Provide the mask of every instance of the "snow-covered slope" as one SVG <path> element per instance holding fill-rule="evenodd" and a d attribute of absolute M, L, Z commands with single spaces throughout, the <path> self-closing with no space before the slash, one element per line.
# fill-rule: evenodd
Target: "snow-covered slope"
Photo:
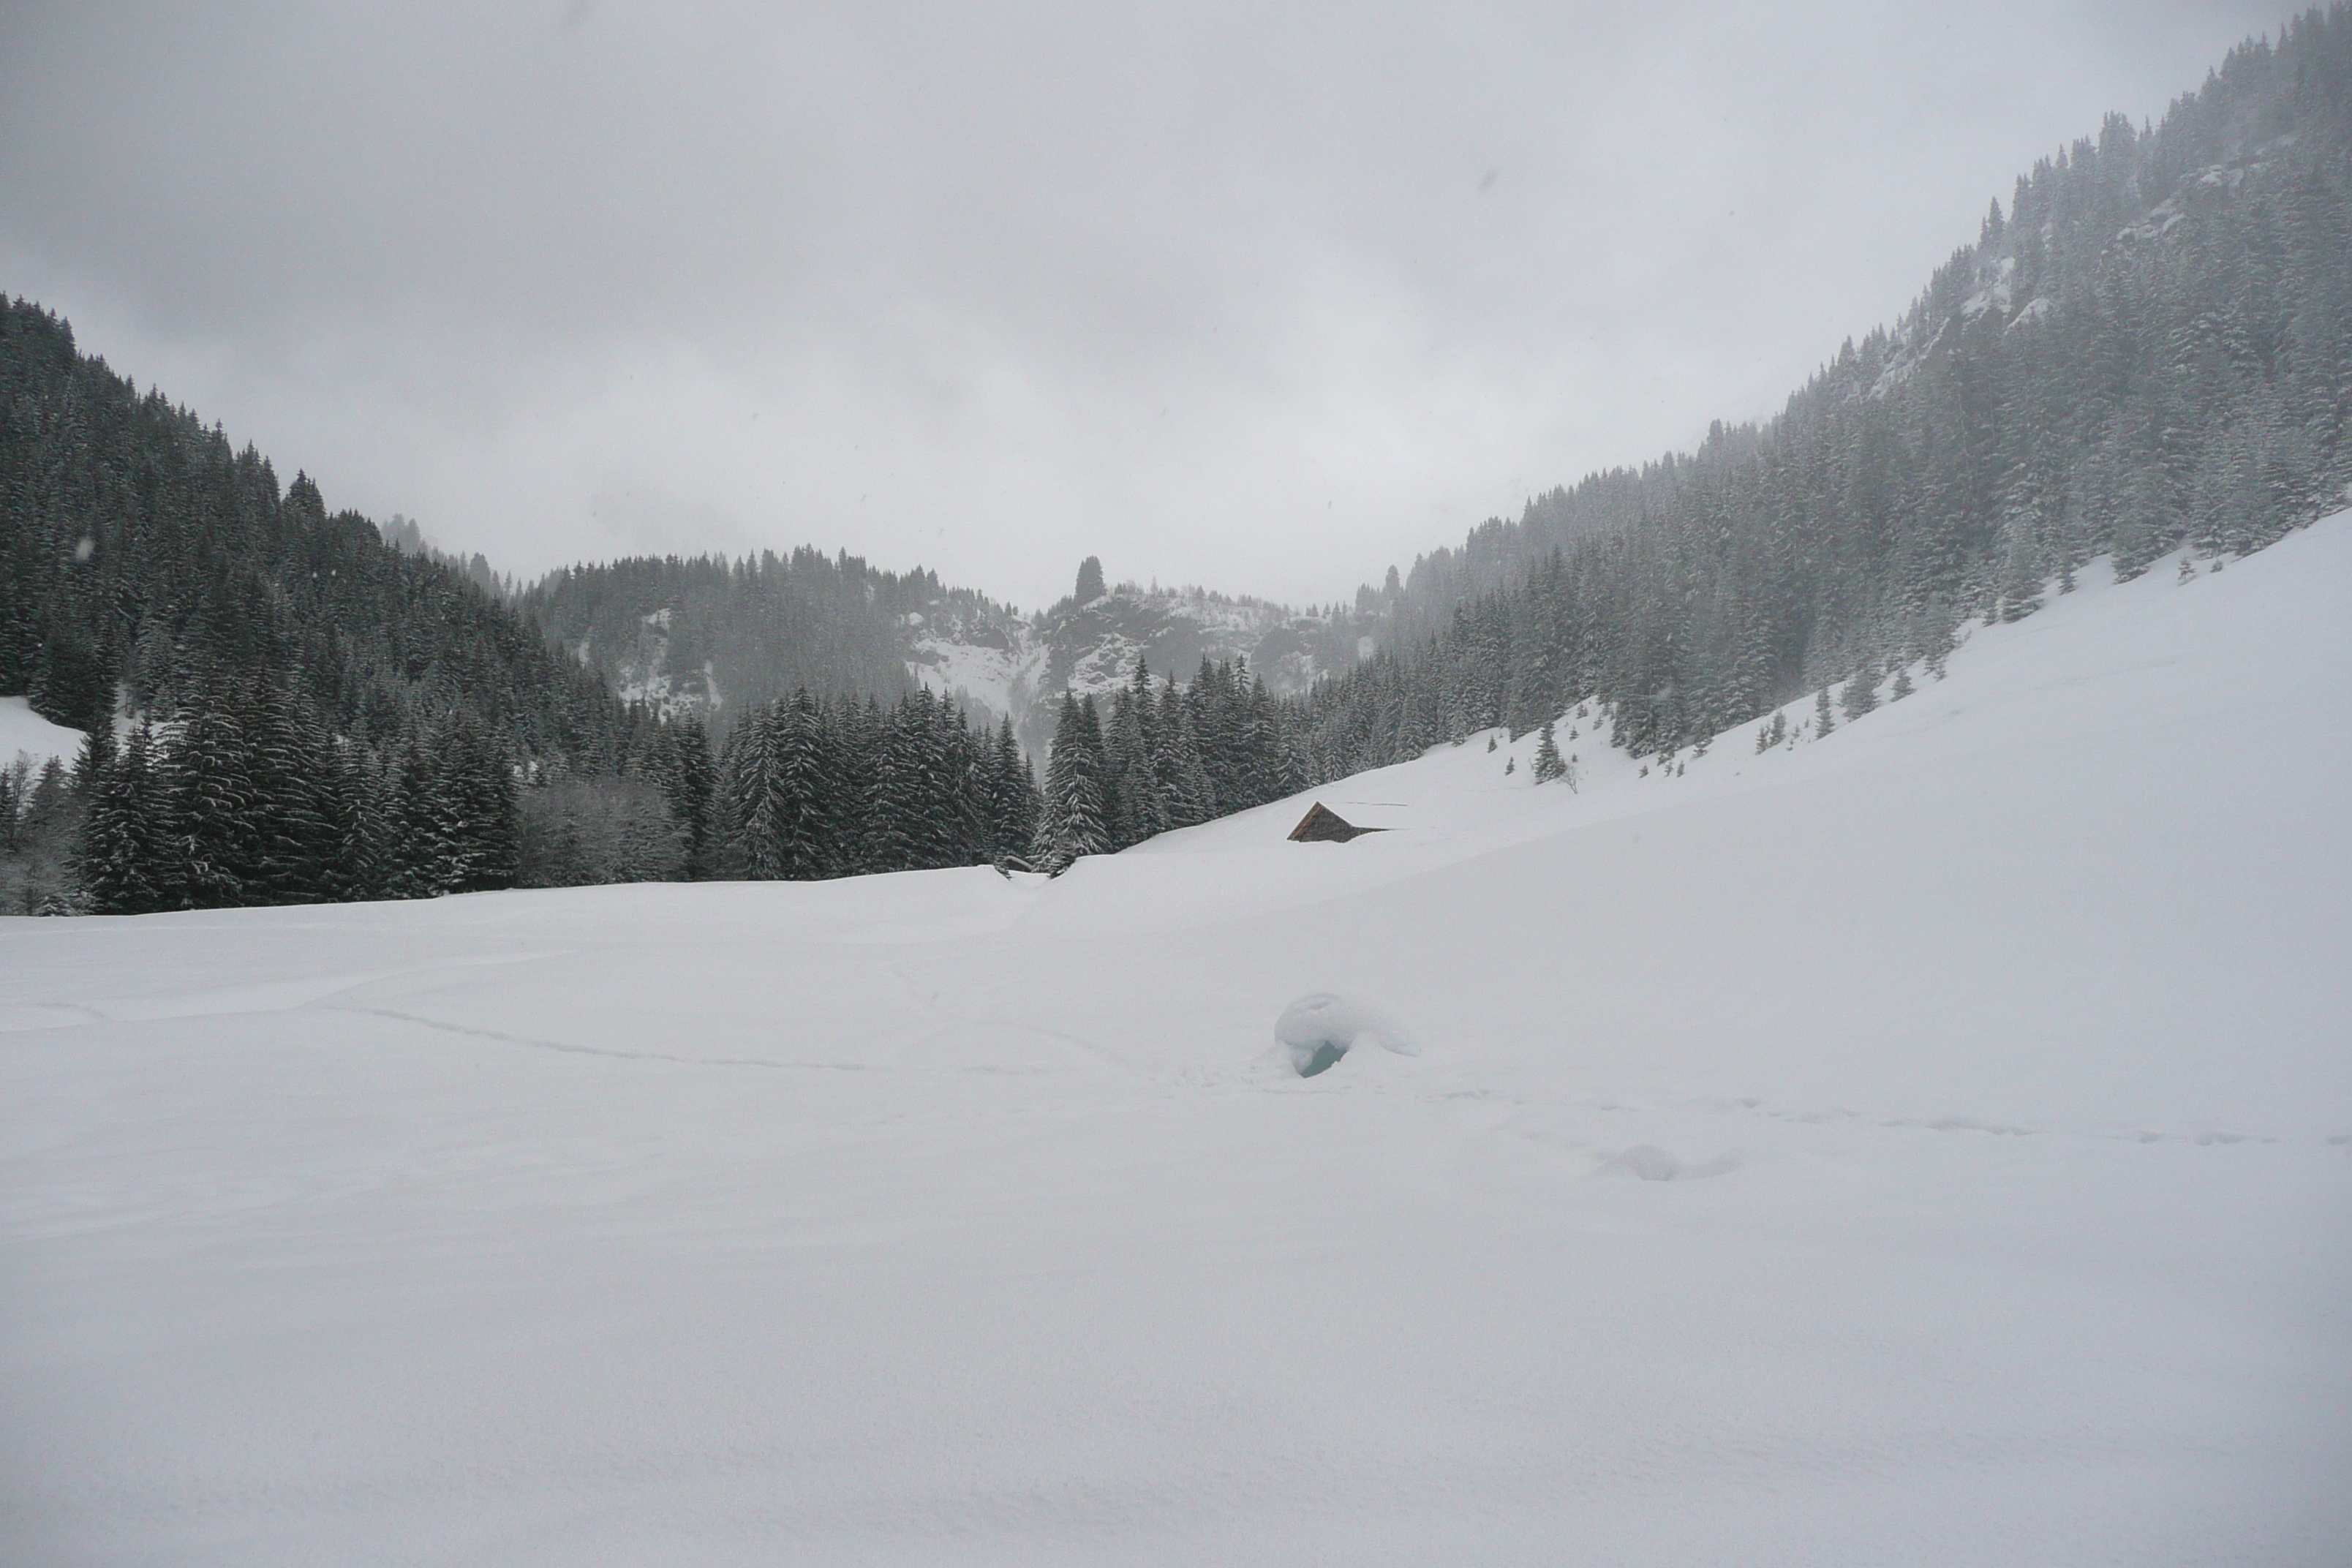
<path fill-rule="evenodd" d="M 0 697 L 0 766 L 11 765 L 19 756 L 29 757 L 37 768 L 54 756 L 70 767 L 85 738 L 82 731 L 61 726 L 32 711 L 26 697 Z"/>
<path fill-rule="evenodd" d="M 1579 725 L 1580 791 L 1528 786 L 1528 754 L 1471 743 L 1318 794 L 1384 832 L 1342 846 L 1283 842 L 1307 798 L 1170 837 L 1047 883 L 970 870 L 804 885 L 617 888 L 389 905 L 0 925 L 0 1558 L 22 1562 L 2195 1563 L 2340 1564 L 2352 1536 L 2352 514 L 2207 576 L 2090 585 L 2018 625 L 1979 629 L 1942 680 L 1820 739 L 1759 755 L 1745 733 L 1647 776 Z M 1417 1054 L 1361 1045 L 1313 1078 L 1273 1035 L 1286 1004 L 1317 991 L 1342 997 L 1291 1015 L 1371 1017 Z"/>

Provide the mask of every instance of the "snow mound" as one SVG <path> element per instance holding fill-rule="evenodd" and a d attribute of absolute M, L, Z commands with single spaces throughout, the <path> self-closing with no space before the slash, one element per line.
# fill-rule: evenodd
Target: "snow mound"
<path fill-rule="evenodd" d="M 1307 994 L 1291 1002 L 1276 1018 L 1275 1032 L 1279 1049 L 1299 1078 L 1314 1077 L 1334 1066 L 1358 1044 L 1369 1041 L 1398 1055 L 1419 1055 L 1418 1046 L 1388 1007 L 1362 995 L 1319 992 Z"/>
<path fill-rule="evenodd" d="M 1664 1182 L 1699 1180 L 1726 1174 L 1738 1167 L 1738 1161 L 1727 1155 L 1699 1164 L 1687 1163 L 1668 1151 L 1653 1144 L 1641 1144 L 1604 1159 L 1592 1173 L 1597 1176 L 1630 1177 L 1646 1182 Z"/>

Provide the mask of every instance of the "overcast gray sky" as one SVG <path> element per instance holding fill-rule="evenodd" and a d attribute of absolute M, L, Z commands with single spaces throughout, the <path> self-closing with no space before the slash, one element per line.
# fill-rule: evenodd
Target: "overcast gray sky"
<path fill-rule="evenodd" d="M 331 505 L 415 515 L 436 541 L 529 574 L 579 558 L 816 543 L 1036 605 L 1065 593 L 1083 553 L 1126 575 L 1319 602 L 1581 473 L 1691 445 L 1711 419 L 1767 416 L 1841 342 L 1895 315 L 2021 171 L 2114 110 L 2149 118 L 2284 8 L 2231 0 L 1985 0 L 1969 5 L 1676 4 L 1374 6 L 634 3 L 163 5 L 0 3 L 0 287 L 66 312 L 85 348 L 320 480 Z"/>

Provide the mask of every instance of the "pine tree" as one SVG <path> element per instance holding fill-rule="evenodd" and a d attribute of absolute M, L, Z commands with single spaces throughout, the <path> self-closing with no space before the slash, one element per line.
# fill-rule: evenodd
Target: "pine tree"
<path fill-rule="evenodd" d="M 163 749 L 162 767 L 177 886 L 175 907 L 188 909 L 231 908 L 253 901 L 255 873 L 260 857 L 250 751 L 236 713 L 217 684 L 208 682 L 194 709 L 181 719 L 177 732 Z"/>
<path fill-rule="evenodd" d="M 2021 543 L 2011 551 L 2001 594 L 2000 617 L 2004 622 L 2013 623 L 2033 613 L 2042 606 L 2042 590 L 2043 579 L 2036 553 L 2030 546 Z"/>
<path fill-rule="evenodd" d="M 1814 738 L 1819 739 L 1832 733 L 1836 726 L 1832 712 L 1829 689 L 1825 685 L 1817 694 L 1814 715 Z"/>
<path fill-rule="evenodd" d="M 1841 705 L 1849 719 L 1857 718 L 1874 710 L 1878 704 L 1876 689 L 1880 677 L 1874 660 L 1865 658 L 1847 681 L 1842 695 Z"/>
<path fill-rule="evenodd" d="M 689 713 L 664 731 L 659 747 L 656 778 L 667 798 L 673 816 L 685 834 L 688 879 L 706 875 L 710 868 L 713 807 L 717 779 L 706 729 L 699 716 Z"/>
<path fill-rule="evenodd" d="M 435 767 L 434 792 L 450 847 L 447 891 L 489 890 L 512 886 L 519 857 L 521 833 L 520 792 L 512 763 L 502 746 L 478 727 L 462 719 L 444 739 Z"/>
<path fill-rule="evenodd" d="M 1091 692 L 1079 700 L 1079 742 L 1084 752 L 1095 805 L 1094 818 L 1100 835 L 1100 847 L 1080 853 L 1108 853 L 1118 847 L 1112 832 L 1120 805 L 1108 764 L 1107 740 L 1098 705 Z"/>
<path fill-rule="evenodd" d="M 1038 817 L 1037 791 L 1032 768 L 1021 752 L 1009 716 L 1001 720 L 993 745 L 992 765 L 989 781 L 989 808 L 990 852 L 992 858 L 1024 858 L 1030 853 L 1036 832 Z"/>
<path fill-rule="evenodd" d="M 457 889 L 465 873 L 460 830 L 433 754 L 421 739 L 410 742 L 395 773 L 388 780 L 391 796 L 386 813 L 392 848 L 386 858 L 385 880 L 387 896 L 402 899 L 436 898 Z"/>
<path fill-rule="evenodd" d="M 927 837 L 922 817 L 929 805 L 929 784 L 921 753 L 927 739 L 917 726 L 912 710 L 903 701 L 890 715 L 876 752 L 873 787 L 868 798 L 868 840 L 872 868 L 887 872 L 917 868 L 926 865 Z"/>
<path fill-rule="evenodd" d="M 331 748 L 328 758 L 329 774 L 322 793 L 329 840 L 321 868 L 323 897 L 340 901 L 378 898 L 383 891 L 382 781 L 373 774 L 371 756 L 355 744 Z"/>
<path fill-rule="evenodd" d="M 767 743 L 769 802 L 766 820 L 775 875 L 793 879 L 817 879 L 836 874 L 837 820 L 834 806 L 837 793 L 837 778 L 820 706 L 804 689 L 797 691 L 778 714 Z"/>
<path fill-rule="evenodd" d="M 730 737 L 723 758 L 719 787 L 725 832 L 725 865 L 731 875 L 752 880 L 777 879 L 785 874 L 782 838 L 783 803 L 777 784 L 777 745 L 782 719 L 779 705 L 770 704 L 745 715 Z"/>
<path fill-rule="evenodd" d="M 1171 819 L 1172 826 L 1190 826 L 1212 820 L 1219 814 L 1214 787 L 1201 752 L 1191 710 L 1173 697 L 1171 693 L 1163 699 L 1163 712 L 1172 714 L 1172 733 L 1168 750 L 1171 774 Z"/>
<path fill-rule="evenodd" d="M 316 901 L 330 896 L 328 865 L 336 847 L 326 791 L 333 777 L 325 734 L 313 716 L 301 707 L 287 686 L 265 674 L 243 693 L 242 721 L 249 739 L 252 790 L 249 807 L 255 823 L 255 859 L 249 894 L 255 902 L 278 904 Z"/>
<path fill-rule="evenodd" d="M 1032 862 L 1055 875 L 1084 856 L 1109 851 L 1109 834 L 1104 823 L 1098 777 L 1098 740 L 1090 736 L 1087 710 L 1074 696 L 1066 692 L 1049 759 Z"/>
<path fill-rule="evenodd" d="M 153 879 L 160 868 L 156 815 L 158 803 L 148 728 L 143 723 L 133 730 L 118 756 L 102 761 L 96 734 L 92 736 L 90 763 L 82 769 L 89 802 L 78 850 L 78 879 L 94 911 L 105 914 L 139 914 L 171 906 Z M 18 803 L 9 802 L 11 819 L 15 819 Z"/>
<path fill-rule="evenodd" d="M 1533 762 L 1534 781 L 1538 785 L 1567 776 L 1568 766 L 1558 748 L 1554 721 L 1548 720 L 1541 725 L 1538 742 Z"/>

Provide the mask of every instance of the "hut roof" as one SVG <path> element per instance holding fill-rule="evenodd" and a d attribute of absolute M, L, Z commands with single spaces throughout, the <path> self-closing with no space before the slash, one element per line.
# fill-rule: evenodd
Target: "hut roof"
<path fill-rule="evenodd" d="M 1381 828 L 1360 826 L 1350 824 L 1318 801 L 1287 837 L 1291 842 L 1346 842 L 1363 834 L 1386 830 Z"/>

